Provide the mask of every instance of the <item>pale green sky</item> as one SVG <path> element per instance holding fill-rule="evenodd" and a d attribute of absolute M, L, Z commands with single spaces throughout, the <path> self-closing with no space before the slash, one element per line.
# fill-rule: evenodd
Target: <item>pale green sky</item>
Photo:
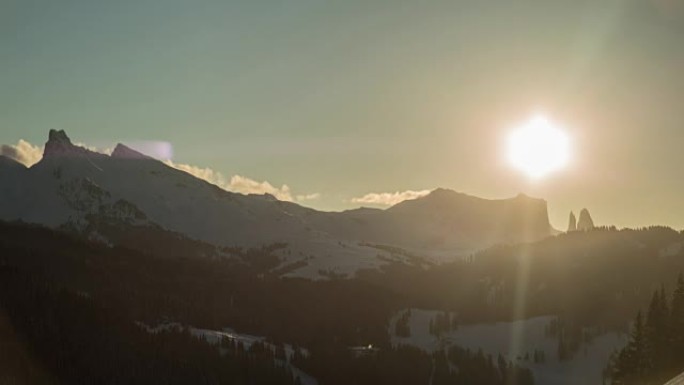
<path fill-rule="evenodd" d="M 0 143 L 15 143 L 20 139 L 42 145 L 50 128 L 65 129 L 75 141 L 104 146 L 117 141 L 162 140 L 173 143 L 174 161 L 211 168 L 228 176 L 238 174 L 277 185 L 288 184 L 295 194 L 321 193 L 320 199 L 305 204 L 326 210 L 354 207 L 350 200 L 370 192 L 417 190 L 445 187 L 489 198 L 505 198 L 523 192 L 548 199 L 553 225 L 564 229 L 569 209 L 590 208 L 597 223 L 634 226 L 658 223 L 684 228 L 684 150 L 684 4 L 682 0 L 602 0 L 340 1 L 59 1 L 0 0 Z M 566 128 L 574 139 L 576 154 L 571 168 L 533 184 L 502 162 L 501 144 L 510 128 L 539 110 Z"/>

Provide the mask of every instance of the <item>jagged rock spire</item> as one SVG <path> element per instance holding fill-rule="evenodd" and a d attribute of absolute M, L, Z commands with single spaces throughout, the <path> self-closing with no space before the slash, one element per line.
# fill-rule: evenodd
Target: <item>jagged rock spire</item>
<path fill-rule="evenodd" d="M 43 157 L 57 156 L 61 156 L 76 152 L 77 152 L 78 147 L 74 146 L 64 130 L 60 130 L 50 129 L 49 134 L 48 141 L 46 142 L 43 154 Z"/>
<path fill-rule="evenodd" d="M 585 207 L 580 213 L 579 220 L 577 224 L 577 230 L 582 231 L 586 231 L 594 229 L 594 223 L 592 218 L 589 212 Z"/>
<path fill-rule="evenodd" d="M 60 130 L 50 129 L 49 132 L 49 142 L 65 142 L 69 144 L 71 144 L 71 142 L 69 138 L 64 130 Z"/>
<path fill-rule="evenodd" d="M 577 231 L 577 220 L 575 214 L 571 210 L 569 218 L 569 222 L 567 231 L 570 232 Z"/>

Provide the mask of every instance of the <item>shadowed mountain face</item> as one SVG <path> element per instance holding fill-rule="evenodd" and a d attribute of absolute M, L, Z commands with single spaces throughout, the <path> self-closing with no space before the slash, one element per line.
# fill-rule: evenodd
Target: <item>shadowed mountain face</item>
<path fill-rule="evenodd" d="M 426 196 L 417 199 L 404 201 L 386 210 L 358 209 L 331 215 L 335 220 L 317 223 L 319 227 L 342 238 L 397 245 L 420 250 L 471 250 L 487 245 L 504 242 L 535 240 L 548 236 L 553 232 L 548 220 L 547 205 L 545 201 L 521 195 L 513 199 L 497 200 L 488 200 L 444 189 L 436 189 Z"/>
<path fill-rule="evenodd" d="M 390 245 L 418 251 L 428 256 L 433 252 L 449 251 L 455 256 L 497 243 L 540 239 L 554 232 L 548 221 L 546 201 L 522 196 L 505 200 L 487 200 L 439 188 L 425 197 L 400 203 L 386 210 L 362 209 L 339 212 L 321 212 L 289 202 L 280 201 L 269 195 L 246 195 L 229 192 L 120 144 L 116 148 L 111 156 L 90 151 L 72 144 L 65 132 L 51 130 L 42 160 L 29 169 L 7 158 L 0 158 L 0 220 L 19 220 L 72 230 L 106 242 L 115 242 L 101 225 L 116 226 L 119 230 L 149 228 L 172 232 L 215 245 L 253 247 L 279 242 L 287 243 L 298 255 L 318 258 L 325 255 L 329 268 L 344 264 L 351 269 L 363 267 L 352 262 L 355 257 L 365 257 L 365 267 L 374 267 L 380 263 L 376 259 L 377 250 L 363 245 L 364 243 Z"/>

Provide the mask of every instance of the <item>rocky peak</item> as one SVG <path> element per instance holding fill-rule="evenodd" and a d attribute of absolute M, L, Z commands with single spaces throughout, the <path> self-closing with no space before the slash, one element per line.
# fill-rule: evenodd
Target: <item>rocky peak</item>
<path fill-rule="evenodd" d="M 67 135 L 64 130 L 57 130 L 51 129 L 49 132 L 49 136 L 44 148 L 43 157 L 58 156 L 62 156 L 71 154 L 78 153 L 79 147 L 73 145 L 71 141 Z"/>
<path fill-rule="evenodd" d="M 149 159 L 149 157 L 120 143 L 118 143 L 115 148 L 111 155 L 112 158 L 137 159 Z"/>
<path fill-rule="evenodd" d="M 569 222 L 567 231 L 570 232 L 577 231 L 577 220 L 575 214 L 571 210 L 569 218 Z"/>
<path fill-rule="evenodd" d="M 49 142 L 61 142 L 71 144 L 71 142 L 69 138 L 64 130 L 60 130 L 50 129 L 49 132 Z"/>
<path fill-rule="evenodd" d="M 582 231 L 588 231 L 594 229 L 594 223 L 592 218 L 589 212 L 585 207 L 580 213 L 579 219 L 577 225 L 577 230 Z"/>

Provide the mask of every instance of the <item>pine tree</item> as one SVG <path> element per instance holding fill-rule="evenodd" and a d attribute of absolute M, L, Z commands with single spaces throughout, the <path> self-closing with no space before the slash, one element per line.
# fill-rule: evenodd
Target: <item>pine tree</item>
<path fill-rule="evenodd" d="M 680 271 L 675 289 L 672 296 L 670 324 L 670 339 L 672 344 L 673 356 L 673 361 L 680 362 L 684 356 L 684 277 Z"/>
<path fill-rule="evenodd" d="M 557 355 L 558 361 L 564 361 L 569 358 L 569 351 L 567 342 L 565 336 L 565 334 L 564 330 L 561 330 L 558 335 Z"/>
<path fill-rule="evenodd" d="M 664 287 L 658 291 L 654 292 L 647 314 L 645 327 L 646 347 L 647 371 L 654 373 L 660 373 L 668 366 L 669 356 L 669 349 L 668 338 L 669 332 L 668 323 L 669 314 Z"/>
<path fill-rule="evenodd" d="M 642 318 L 641 312 L 639 312 L 634 323 L 628 344 L 618 355 L 613 367 L 612 384 L 634 384 L 638 383 L 644 378 L 648 371 L 648 366 L 646 356 L 646 343 L 644 325 Z"/>
<path fill-rule="evenodd" d="M 661 322 L 660 305 L 660 299 L 659 292 L 655 291 L 653 294 L 647 313 L 644 327 L 645 335 L 645 359 L 647 360 L 646 365 L 649 371 L 652 367 L 658 351 L 657 340 L 658 327 Z"/>
<path fill-rule="evenodd" d="M 502 383 L 506 377 L 508 370 L 508 364 L 502 355 L 501 356 L 500 352 L 497 358 L 497 366 L 499 370 L 500 376 L 500 377 L 502 379 Z"/>

